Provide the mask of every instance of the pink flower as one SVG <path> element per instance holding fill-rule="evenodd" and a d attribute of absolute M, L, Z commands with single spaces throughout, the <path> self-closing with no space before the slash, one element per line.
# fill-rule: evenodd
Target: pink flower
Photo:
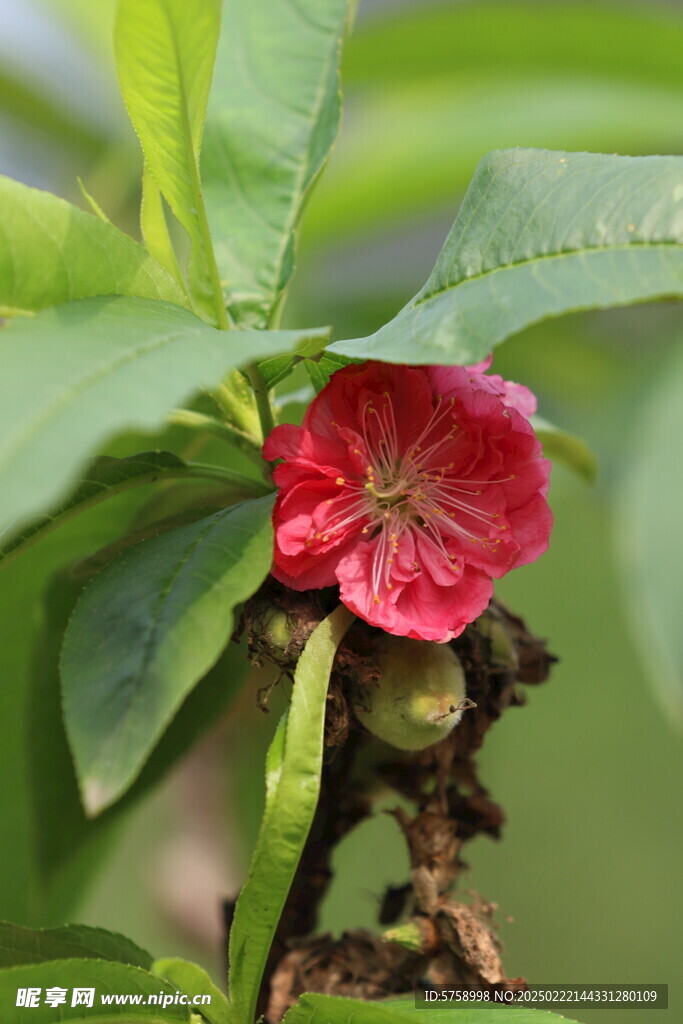
<path fill-rule="evenodd" d="M 491 361 L 472 367 L 412 367 L 375 362 L 348 366 L 336 372 L 308 409 L 301 427 L 281 424 L 267 438 L 263 451 L 267 460 L 284 459 L 274 472 L 279 493 L 274 512 L 275 544 L 273 575 L 295 591 L 339 584 L 341 600 L 362 619 L 393 634 L 442 642 L 452 639 L 488 607 L 494 579 L 539 557 L 547 548 L 552 518 L 546 498 L 550 465 L 526 417 L 535 411 L 535 398 L 528 389 L 484 373 Z"/>

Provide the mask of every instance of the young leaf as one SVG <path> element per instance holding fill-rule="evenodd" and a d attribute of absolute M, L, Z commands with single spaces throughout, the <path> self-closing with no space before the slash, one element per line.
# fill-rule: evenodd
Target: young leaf
<path fill-rule="evenodd" d="M 140 213 L 140 226 L 143 239 L 148 250 L 157 261 L 169 271 L 183 288 L 182 277 L 171 240 L 165 215 L 161 193 L 146 164 L 144 165 L 142 180 L 142 195 Z"/>
<path fill-rule="evenodd" d="M 274 387 L 288 377 L 298 363 L 310 356 L 318 354 L 325 345 L 320 339 L 310 339 L 298 345 L 294 353 L 274 357 L 259 363 L 259 370 L 263 378 L 265 386 L 269 389 Z"/>
<path fill-rule="evenodd" d="M 572 1024 L 567 1018 L 542 1010 L 500 1005 L 488 1007 L 481 1003 L 464 1005 L 457 1008 L 416 1007 L 413 999 L 371 1002 L 341 997 L 306 993 L 300 997 L 298 1003 L 288 1010 L 282 1024 L 431 1024 L 454 1024 L 462 1019 L 462 1024 L 564 1024 Z"/>
<path fill-rule="evenodd" d="M 219 325 L 226 326 L 225 311 L 210 238 L 199 177 L 199 157 L 219 31 L 221 0 L 119 0 L 114 39 L 117 70 L 122 93 L 129 115 L 141 142 L 147 170 L 190 237 L 191 249 L 189 270 L 190 290 L 198 309 Z"/>
<path fill-rule="evenodd" d="M 417 364 L 469 364 L 483 359 L 494 346 L 532 323 L 568 312 L 625 305 L 650 299 L 683 295 L 683 157 L 625 157 L 518 149 L 492 153 L 481 162 L 433 271 L 423 288 L 394 319 L 370 337 L 334 343 L 329 349 L 347 355 Z"/>
<path fill-rule="evenodd" d="M 227 286 L 230 312 L 238 323 L 260 326 L 266 325 L 294 269 L 294 233 L 308 194 L 327 157 L 338 130 L 340 105 L 339 88 L 339 57 L 349 7 L 348 0 L 258 0 L 227 0 L 224 7 L 215 78 L 210 100 L 202 165 L 202 177 L 220 274 Z"/>
<path fill-rule="evenodd" d="M 201 1004 L 202 1017 L 210 1024 L 230 1024 L 231 1016 L 230 1006 L 225 995 L 211 980 L 207 973 L 201 968 L 193 963 L 179 959 L 163 959 L 155 961 L 151 970 L 165 979 L 192 998 L 208 994 L 211 998 L 210 1004 Z"/>
<path fill-rule="evenodd" d="M 85 458 L 97 445 L 127 428 L 154 429 L 162 424 L 165 413 L 201 388 L 218 384 L 232 366 L 283 352 L 316 332 L 217 331 L 178 306 L 140 299 L 100 298 L 69 304 L 17 322 L 0 333 L 0 363 L 3 367 L 0 409 L 0 535 L 21 527 L 23 518 L 43 512 L 57 501 Z"/>
<path fill-rule="evenodd" d="M 180 305 L 186 305 L 184 294 L 172 277 L 136 242 L 113 226 L 53 195 L 0 176 L 0 315 L 9 316 L 33 312 L 73 300 L 100 295 L 121 295 L 164 300 Z"/>
<path fill-rule="evenodd" d="M 103 1024 L 169 1024 L 191 1021 L 189 1007 L 175 1002 L 176 988 L 161 978 L 137 967 L 102 960 L 88 959 L 57 959 L 40 964 L 34 964 L 0 970 L 0 1003 L 3 1015 L 3 1024 L 26 1024 L 27 1019 L 36 1024 L 76 1024 L 88 1020 Z M 94 989 L 94 1000 L 92 1009 L 82 1004 L 71 1006 L 74 989 Z M 19 989 L 39 989 L 38 1006 L 17 1005 Z M 65 1001 L 56 1007 L 45 1003 L 46 992 L 56 988 L 66 989 Z M 103 1002 L 110 996 L 132 996 L 131 1002 Z M 162 998 L 148 1005 L 149 997 Z M 164 1006 L 164 996 L 168 997 L 168 1004 Z"/>
<path fill-rule="evenodd" d="M 344 606 L 340 606 L 314 630 L 297 664 L 290 708 L 286 714 L 286 724 L 279 727 L 268 755 L 266 808 L 248 876 L 237 903 L 229 943 L 230 977 L 230 996 L 235 1022 L 253 1021 L 259 987 L 270 946 L 312 822 L 318 798 L 322 765 L 324 718 L 329 677 L 337 648 L 354 617 Z"/>
<path fill-rule="evenodd" d="M 304 365 L 313 386 L 318 394 L 327 384 L 334 372 L 355 361 L 353 360 L 334 352 L 326 352 L 316 361 L 306 359 Z"/>
<path fill-rule="evenodd" d="M 152 966 L 152 957 L 123 935 L 83 925 L 69 925 L 57 928 L 36 930 L 0 921 L 0 967 L 4 968 L 28 964 L 35 964 L 58 959 L 89 958 L 112 961 L 148 969 Z"/>
<path fill-rule="evenodd" d="M 94 458 L 87 463 L 74 491 L 55 509 L 24 528 L 7 543 L 0 546 L 0 567 L 52 530 L 104 500 L 132 488 L 155 482 L 186 478 L 203 479 L 221 483 L 241 498 L 254 497 L 268 493 L 269 488 L 257 481 L 217 466 L 187 463 L 170 452 L 152 451 L 120 459 L 104 456 Z"/>
<path fill-rule="evenodd" d="M 272 558 L 271 495 L 232 507 L 131 548 L 103 570 L 84 591 L 66 630 L 61 662 L 65 722 L 87 813 L 94 815 L 115 802 L 132 784 L 183 699 L 214 663 L 229 640 L 233 627 L 232 609 L 259 587 L 269 570 Z"/>
<path fill-rule="evenodd" d="M 563 463 L 572 470 L 587 483 L 594 483 L 597 476 L 597 458 L 586 442 L 580 437 L 569 432 L 562 430 L 539 416 L 532 416 L 531 423 L 538 438 L 542 443 L 545 456 Z"/>

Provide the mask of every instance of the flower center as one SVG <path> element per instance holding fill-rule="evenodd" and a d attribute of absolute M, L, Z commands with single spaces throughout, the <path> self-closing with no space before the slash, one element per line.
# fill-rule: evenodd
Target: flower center
<path fill-rule="evenodd" d="M 381 505 L 385 505 L 390 508 L 403 502 L 407 492 L 408 481 L 402 478 L 397 481 L 384 481 L 378 486 L 373 475 L 372 477 L 364 486 L 367 491 L 376 498 Z"/>
<path fill-rule="evenodd" d="M 454 399 L 438 398 L 431 417 L 419 435 L 406 450 L 401 450 L 391 396 L 386 392 L 380 400 L 368 400 L 362 412 L 361 431 L 369 461 L 362 480 L 346 480 L 340 477 L 336 482 L 344 488 L 337 498 L 329 499 L 324 530 L 315 533 L 308 543 L 333 541 L 343 530 L 363 521 L 362 534 L 369 534 L 375 543 L 372 568 L 374 602 L 379 603 L 392 589 L 392 565 L 405 530 L 416 530 L 444 567 L 456 574 L 462 572 L 462 557 L 449 551 L 449 544 L 457 540 L 456 551 L 465 543 L 480 544 L 491 551 L 501 542 L 500 537 L 490 538 L 491 531 L 502 532 L 507 527 L 495 524 L 500 514 L 485 511 L 471 499 L 481 495 L 483 486 L 513 479 L 477 480 L 456 477 L 453 462 L 447 462 L 458 427 L 453 415 Z M 414 571 L 419 574 L 421 567 L 415 560 Z"/>

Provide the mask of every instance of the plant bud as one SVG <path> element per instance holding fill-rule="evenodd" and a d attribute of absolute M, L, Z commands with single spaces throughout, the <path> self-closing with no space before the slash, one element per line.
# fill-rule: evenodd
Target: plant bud
<path fill-rule="evenodd" d="M 284 610 L 268 600 L 260 599 L 249 603 L 249 633 L 251 649 L 259 656 L 277 664 L 285 665 L 290 661 L 289 652 L 293 631 L 291 618 Z"/>
<path fill-rule="evenodd" d="M 502 666 L 516 673 L 519 667 L 519 657 L 514 641 L 507 627 L 494 610 L 489 610 L 476 620 L 475 626 L 480 635 L 489 639 L 491 650 L 491 663 Z"/>
<path fill-rule="evenodd" d="M 436 743 L 448 735 L 461 718 L 463 710 L 474 705 L 465 696 L 465 676 L 460 662 L 450 645 L 386 635 L 380 642 L 376 658 L 380 671 L 378 683 L 370 687 L 357 688 L 354 701 L 355 710 L 362 724 L 378 738 L 401 750 L 419 750 Z"/>
<path fill-rule="evenodd" d="M 381 938 L 386 942 L 395 943 L 412 952 L 425 954 L 431 952 L 436 946 L 436 930 L 431 920 L 426 917 L 412 919 L 398 926 L 383 933 Z"/>

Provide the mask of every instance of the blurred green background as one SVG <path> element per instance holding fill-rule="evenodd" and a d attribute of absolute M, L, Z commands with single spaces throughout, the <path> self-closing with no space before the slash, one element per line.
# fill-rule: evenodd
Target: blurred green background
<path fill-rule="evenodd" d="M 508 972 L 538 982 L 670 982 L 671 1018 L 679 1011 L 680 948 L 682 807 L 681 565 L 677 529 L 683 495 L 680 448 L 683 431 L 683 315 L 674 303 L 552 320 L 508 341 L 497 353 L 494 369 L 535 389 L 543 417 L 582 435 L 599 455 L 600 481 L 591 489 L 556 465 L 550 489 L 556 524 L 549 554 L 500 583 L 499 592 L 561 658 L 551 680 L 494 729 L 480 758 L 483 779 L 509 816 L 502 843 L 479 840 L 466 852 L 472 869 L 465 883 L 498 903 Z M 683 152 L 683 11 L 679 3 L 652 3 L 362 0 L 344 63 L 345 113 L 341 138 L 307 212 L 287 318 L 291 324 L 333 323 L 335 338 L 365 335 L 389 319 L 426 279 L 478 160 L 489 150 L 519 145 L 632 154 Z M 8 891 L 0 894 L 0 916 L 46 924 L 65 917 L 123 931 L 158 955 L 185 954 L 221 971 L 220 898 L 236 893 L 258 825 L 263 755 L 276 721 L 255 709 L 255 684 L 157 793 L 129 815 L 103 871 L 95 843 L 51 904 L 38 906 L 28 855 L 34 831 L 24 744 L 43 742 L 22 690 L 27 654 L 39 642 L 40 594 L 51 567 L 111 540 L 109 521 L 99 513 L 44 545 L 15 572 L 0 595 L 2 615 L 14 624 L 16 652 L 5 666 L 0 714 L 10 731 L 1 753 L 8 800 L 1 822 Z M 115 223 L 136 235 L 140 153 L 117 94 L 110 43 L 113 0 L 0 0 L 0 171 L 83 204 L 77 174 Z M 406 858 L 394 822 L 380 812 L 343 843 L 321 926 L 334 931 L 373 923 L 384 885 L 406 879 Z M 87 897 L 73 897 L 87 873 L 93 877 Z M 649 1012 L 633 1010 L 631 1024 L 651 1019 Z M 576 1012 L 586 1024 L 604 1017 Z"/>

